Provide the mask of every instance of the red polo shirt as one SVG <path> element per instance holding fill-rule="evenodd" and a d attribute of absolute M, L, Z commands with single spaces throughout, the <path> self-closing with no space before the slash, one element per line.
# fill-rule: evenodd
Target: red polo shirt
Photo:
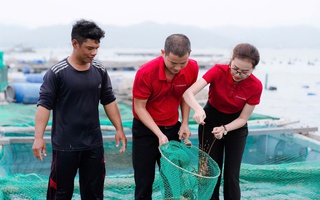
<path fill-rule="evenodd" d="M 134 80 L 133 89 L 133 98 L 144 100 L 148 99 L 147 103 L 146 108 L 158 126 L 170 126 L 174 125 L 178 121 L 179 115 L 179 106 L 182 100 L 182 96 L 186 89 L 194 83 L 197 79 L 199 68 L 197 62 L 189 58 L 187 66 L 182 69 L 175 77 L 172 81 L 168 80 L 165 75 L 165 66 L 163 57 L 160 56 L 144 64 L 137 72 Z M 139 119 L 137 115 L 134 110 L 134 100 L 132 103 L 132 108 L 133 114 L 135 118 Z"/>
<path fill-rule="evenodd" d="M 251 105 L 256 105 L 260 103 L 260 99 L 262 91 L 262 85 L 261 81 L 252 74 L 247 78 L 237 83 L 234 82 L 230 70 L 229 65 L 216 64 L 216 65 L 207 71 L 203 76 L 207 83 L 210 84 L 209 89 L 209 103 L 215 108 L 221 112 L 229 114 L 237 112 L 243 109 L 244 105 L 247 103 Z"/>

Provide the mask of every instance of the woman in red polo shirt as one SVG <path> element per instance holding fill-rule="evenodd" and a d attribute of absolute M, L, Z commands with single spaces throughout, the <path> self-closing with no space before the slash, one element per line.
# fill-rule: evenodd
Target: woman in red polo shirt
<path fill-rule="evenodd" d="M 259 61 L 260 57 L 258 50 L 253 45 L 246 43 L 240 43 L 233 50 L 233 54 L 229 64 L 217 64 L 210 69 L 195 83 L 185 92 L 183 96 L 185 100 L 195 112 L 193 118 L 199 125 L 198 133 L 199 139 L 199 148 L 207 152 L 218 164 L 221 171 L 224 166 L 223 178 L 224 190 L 224 199 L 240 199 L 241 195 L 239 183 L 240 166 L 248 132 L 247 122 L 255 107 L 255 105 L 259 104 L 262 91 L 262 85 L 260 80 L 255 77 L 252 73 Z M 195 95 L 209 84 L 208 100 L 203 109 L 196 99 Z M 211 199 L 219 199 L 219 192 L 221 177 L 220 176 Z"/>

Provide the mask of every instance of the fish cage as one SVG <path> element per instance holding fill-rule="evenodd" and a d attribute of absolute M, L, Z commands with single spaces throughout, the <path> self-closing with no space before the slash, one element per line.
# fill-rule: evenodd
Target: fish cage
<path fill-rule="evenodd" d="M 248 122 L 249 132 L 240 171 L 240 177 L 241 199 L 264 199 L 268 200 L 289 199 L 320 199 L 320 142 L 305 136 L 308 132 L 318 131 L 316 127 L 290 127 L 284 125 L 292 122 L 261 115 L 256 115 Z M 33 157 L 32 148 L 34 129 L 34 117 L 36 106 L 32 105 L 8 104 L 0 106 L 0 200 L 16 199 L 21 200 L 28 199 L 39 200 L 45 199 L 51 162 L 50 127 L 50 120 L 44 137 L 47 144 L 47 155 L 42 162 Z M 131 157 L 131 129 L 132 119 L 131 106 L 119 104 L 120 111 L 122 115 L 123 123 L 128 140 L 126 153 L 119 153 L 119 149 L 115 145 L 114 137 L 115 131 L 106 117 L 101 111 L 101 127 L 103 132 L 106 166 L 106 172 L 104 192 L 104 199 L 120 200 L 125 199 L 134 199 L 134 191 L 135 187 Z M 159 169 L 157 168 L 153 190 L 153 199 L 162 199 L 162 187 Z M 198 148 L 197 124 L 189 124 L 192 131 L 191 144 Z M 80 199 L 78 176 L 76 176 L 73 199 Z M 223 195 L 223 187 L 220 188 L 221 199 Z M 223 182 L 223 169 L 221 173 Z"/>

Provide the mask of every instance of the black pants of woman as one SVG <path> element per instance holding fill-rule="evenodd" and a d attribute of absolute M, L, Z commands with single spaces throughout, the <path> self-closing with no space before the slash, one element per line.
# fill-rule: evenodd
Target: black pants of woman
<path fill-rule="evenodd" d="M 248 133 L 247 124 L 244 126 L 236 130 L 228 132 L 223 138 L 219 140 L 215 138 L 213 134 L 211 133 L 214 127 L 224 125 L 229 123 L 235 119 L 239 116 L 241 111 L 233 114 L 227 114 L 220 112 L 207 103 L 204 108 L 206 114 L 205 125 L 199 125 L 198 133 L 199 139 L 199 148 L 203 150 L 208 153 L 219 166 L 221 173 L 219 177 L 211 199 L 219 199 L 219 192 L 221 180 L 221 176 L 223 176 L 223 192 L 225 200 L 240 200 L 241 196 L 239 180 L 240 170 L 241 163 L 244 150 Z M 210 148 L 211 144 L 213 144 L 211 150 Z"/>

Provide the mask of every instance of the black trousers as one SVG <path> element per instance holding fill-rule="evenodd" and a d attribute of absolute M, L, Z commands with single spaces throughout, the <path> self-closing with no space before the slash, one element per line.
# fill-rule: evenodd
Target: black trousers
<path fill-rule="evenodd" d="M 135 189 L 135 193 L 134 195 L 136 200 L 145 199 L 149 200 L 152 199 L 152 186 L 154 181 L 155 175 L 155 168 L 156 162 L 160 168 L 160 159 L 161 155 L 158 148 L 159 146 L 159 141 L 157 136 L 140 121 L 136 119 L 133 119 L 132 132 L 132 162 L 134 170 Z M 179 121 L 173 126 L 167 127 L 159 127 L 161 130 L 167 137 L 169 141 L 172 140 L 180 141 L 178 133 L 181 125 Z"/>
<path fill-rule="evenodd" d="M 105 171 L 104 148 L 105 147 L 101 146 L 90 150 L 82 151 L 63 151 L 53 150 L 52 155 L 52 159 L 51 170 L 47 193 L 47 199 L 71 200 L 72 198 L 74 187 L 74 179 L 77 173 L 78 168 L 79 172 L 80 194 L 82 200 L 102 200 L 103 198 L 104 183 L 105 177 Z"/>
<path fill-rule="evenodd" d="M 205 125 L 199 125 L 198 133 L 199 141 L 199 148 L 203 150 L 208 153 L 219 166 L 221 173 L 219 177 L 211 199 L 219 199 L 219 191 L 221 180 L 221 176 L 223 173 L 223 182 L 224 200 L 240 200 L 241 196 L 239 180 L 242 157 L 244 150 L 248 133 L 247 124 L 244 126 L 236 130 L 228 132 L 223 138 L 219 140 L 215 138 L 213 134 L 211 133 L 214 127 L 223 125 L 229 123 L 235 119 L 240 115 L 241 111 L 233 114 L 228 114 L 222 113 L 217 110 L 207 103 L 204 109 L 206 113 Z M 211 149 L 210 150 L 211 144 L 213 144 Z"/>

